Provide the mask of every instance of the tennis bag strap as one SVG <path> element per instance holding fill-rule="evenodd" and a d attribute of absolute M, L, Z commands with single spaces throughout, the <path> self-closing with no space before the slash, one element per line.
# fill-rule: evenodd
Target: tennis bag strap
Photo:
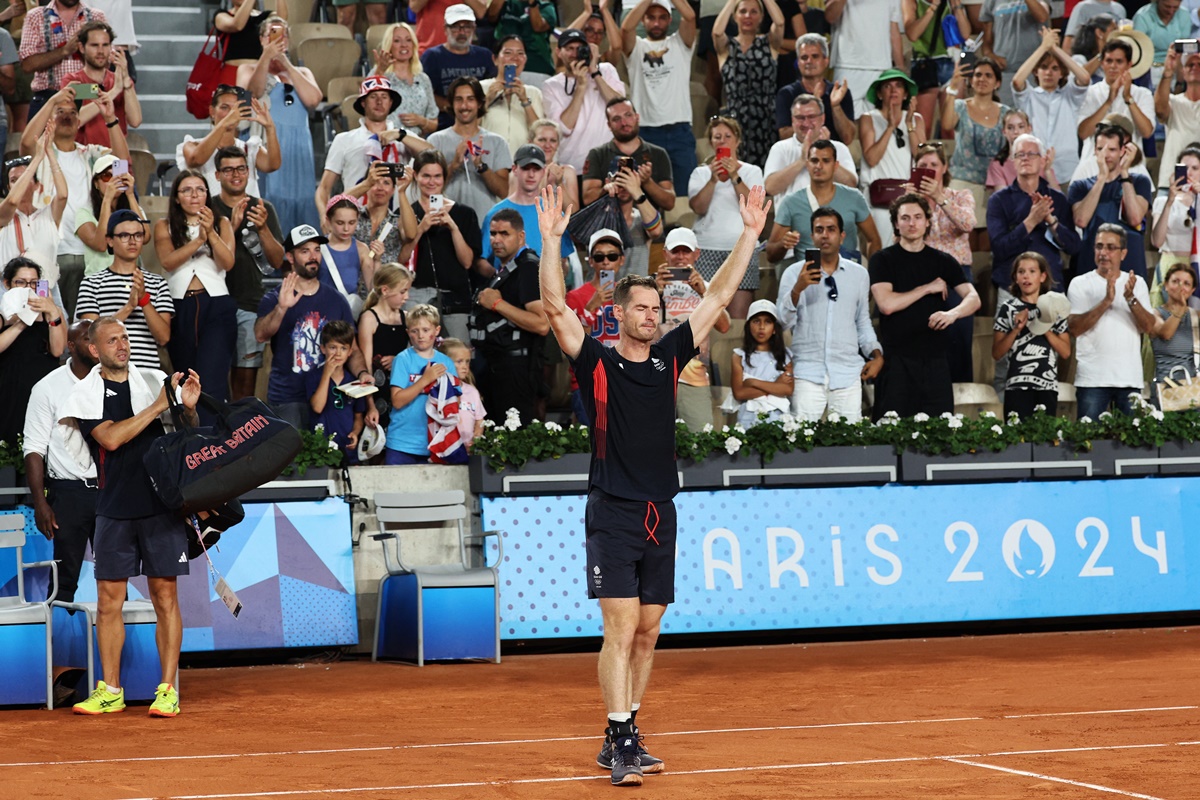
<path fill-rule="evenodd" d="M 213 426 L 190 428 L 184 422 L 184 410 L 175 397 L 168 377 L 165 382 L 169 409 L 178 430 L 157 438 L 143 459 L 157 494 L 167 507 L 188 514 L 215 509 L 255 488 L 278 477 L 301 449 L 301 437 L 295 427 L 278 417 L 261 401 L 253 396 L 227 404 L 202 392 L 199 402 L 217 418 Z"/>

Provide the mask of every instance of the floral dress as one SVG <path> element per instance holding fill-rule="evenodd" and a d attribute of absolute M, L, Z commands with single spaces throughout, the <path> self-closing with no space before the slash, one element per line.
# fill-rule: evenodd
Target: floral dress
<path fill-rule="evenodd" d="M 981 185 L 985 183 L 989 166 L 996 157 L 1004 143 L 1002 120 L 1011 108 L 1001 103 L 996 125 L 990 128 L 984 127 L 971 118 L 965 100 L 954 100 L 954 107 L 959 119 L 955 134 L 955 147 L 950 159 L 949 168 L 954 179 Z"/>
<path fill-rule="evenodd" d="M 438 113 L 431 81 L 427 73 L 421 72 L 416 74 L 411 82 L 406 81 L 390 72 L 386 76 L 392 89 L 400 95 L 402 101 L 388 118 L 397 129 L 404 128 L 412 135 L 425 136 L 424 132 L 418 128 L 403 126 L 400 121 L 400 114 L 416 114 L 429 119 L 437 119 Z"/>
<path fill-rule="evenodd" d="M 721 69 L 726 102 L 723 112 L 739 121 L 744 132 L 739 152 L 743 160 L 761 167 L 765 164 L 771 145 L 779 139 L 774 122 L 774 103 L 777 67 L 767 35 L 758 35 L 749 49 L 743 52 L 736 38 L 731 36 L 728 43 L 729 54 Z"/>

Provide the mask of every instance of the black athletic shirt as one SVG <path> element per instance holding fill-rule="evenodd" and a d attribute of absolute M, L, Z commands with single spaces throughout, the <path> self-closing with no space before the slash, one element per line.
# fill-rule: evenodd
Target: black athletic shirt
<path fill-rule="evenodd" d="M 664 501 L 673 498 L 679 490 L 675 453 L 676 389 L 680 371 L 697 353 L 690 325 L 686 322 L 668 333 L 651 347 L 650 358 L 643 362 L 629 361 L 621 357 L 615 348 L 606 346 L 589 336 L 584 337 L 581 350 L 573 365 L 586 411 L 593 422 L 591 430 L 592 454 L 589 483 L 613 496 L 631 500 Z"/>
<path fill-rule="evenodd" d="M 105 394 L 102 420 L 79 420 L 80 430 L 86 438 L 97 467 L 98 493 L 95 514 L 116 519 L 133 519 L 164 513 L 169 510 L 157 496 L 143 462 L 143 457 L 155 439 L 166 433 L 162 424 L 157 418 L 133 439 L 114 451 L 105 451 L 91 435 L 94 428 L 105 421 L 119 422 L 134 416 L 128 382 L 115 382 L 104 379 Z"/>
<path fill-rule="evenodd" d="M 871 285 L 890 282 L 894 293 L 905 293 L 940 277 L 945 281 L 952 306 L 958 304 L 956 287 L 966 282 L 962 268 L 952 257 L 927 245 L 919 253 L 911 253 L 896 243 L 871 256 L 869 269 Z M 880 315 L 879 338 L 886 354 L 925 357 L 939 357 L 946 353 L 947 332 L 934 330 L 929 327 L 929 317 L 935 312 L 946 309 L 948 303 L 938 294 L 928 294 L 918 299 L 906 308 L 888 315 Z"/>

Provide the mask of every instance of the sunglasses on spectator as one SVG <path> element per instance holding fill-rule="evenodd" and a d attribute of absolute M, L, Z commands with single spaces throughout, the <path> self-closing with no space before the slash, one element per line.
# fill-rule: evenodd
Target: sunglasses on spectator
<path fill-rule="evenodd" d="M 836 283 L 832 275 L 825 276 L 824 283 L 828 288 L 828 298 L 832 301 L 836 301 L 838 298 L 838 291 Z"/>
<path fill-rule="evenodd" d="M 19 166 L 27 166 L 31 163 L 32 157 L 30 156 L 25 156 L 23 157 L 19 157 L 7 160 L 4 163 L 4 169 L 10 169 Z"/>
<path fill-rule="evenodd" d="M 592 260 L 598 263 L 602 263 L 606 261 L 615 263 L 621 259 L 623 255 L 619 250 L 618 252 L 594 253 L 590 256 Z"/>

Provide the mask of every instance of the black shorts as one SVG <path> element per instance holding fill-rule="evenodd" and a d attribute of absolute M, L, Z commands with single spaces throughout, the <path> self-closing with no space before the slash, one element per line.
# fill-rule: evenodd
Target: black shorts
<path fill-rule="evenodd" d="M 97 515 L 94 541 L 95 575 L 96 580 L 121 580 L 140 575 L 151 577 L 174 577 L 188 574 L 187 537 L 183 519 L 179 514 L 167 512 L 151 516 L 132 519 L 118 519 Z"/>
<path fill-rule="evenodd" d="M 639 598 L 643 604 L 666 605 L 674 601 L 675 550 L 676 546 L 676 511 L 672 500 L 656 502 L 627 500 L 616 497 L 593 487 L 589 493 L 585 515 L 588 597 Z"/>

